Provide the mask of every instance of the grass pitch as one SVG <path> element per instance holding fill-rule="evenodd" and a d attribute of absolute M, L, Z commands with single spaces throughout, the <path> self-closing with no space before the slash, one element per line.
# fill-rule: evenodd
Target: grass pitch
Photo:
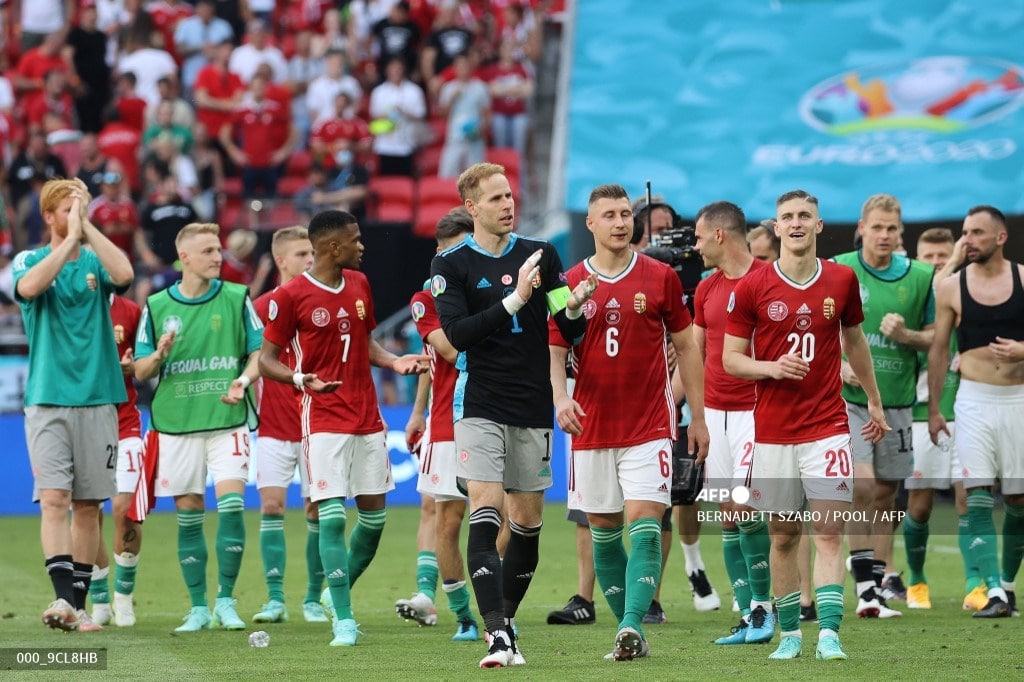
<path fill-rule="evenodd" d="M 668 563 L 662 598 L 670 623 L 646 627 L 653 657 L 625 664 L 601 660 L 612 647 L 616 627 L 600 594 L 595 626 L 548 626 L 545 614 L 562 606 L 576 588 L 574 527 L 564 520 L 564 506 L 548 506 L 537 576 L 517 618 L 527 667 L 482 672 L 476 665 L 485 652 L 484 643 L 451 643 L 456 625 L 442 593 L 438 591 L 439 626 L 421 629 L 396 617 L 393 602 L 414 592 L 418 508 L 392 507 L 379 553 L 352 593 L 361 635 L 357 648 L 329 648 L 329 626 L 303 622 L 300 602 L 305 591 L 305 526 L 299 511 L 289 511 L 286 520 L 288 558 L 285 586 L 291 622 L 250 627 L 244 632 L 212 631 L 179 635 L 172 633 L 189 607 L 176 556 L 175 516 L 159 513 L 146 522 L 136 593 L 137 626 L 128 630 L 109 625 L 103 632 L 65 634 L 44 628 L 39 616 L 52 597 L 39 546 L 38 517 L 0 517 L 0 586 L 0 647 L 106 647 L 109 658 L 107 671 L 30 673 L 35 679 L 315 679 L 329 677 L 396 680 L 455 679 L 492 675 L 541 680 L 815 679 L 829 677 L 888 679 L 1021 679 L 1024 675 L 1022 620 L 977 621 L 961 610 L 962 569 L 955 536 L 932 534 L 927 564 L 933 607 L 931 611 L 904 610 L 902 619 L 862 621 L 853 616 L 852 582 L 846 585 L 847 612 L 840 635 L 850 661 L 826 663 L 814 660 L 817 626 L 804 624 L 804 656 L 792 662 L 767 661 L 778 642 L 777 634 L 770 645 L 714 646 L 711 640 L 728 632 L 738 617 L 727 609 L 731 597 L 722 563 L 720 537 L 714 528 L 705 528 L 701 547 L 710 578 L 722 596 L 723 610 L 698 614 L 693 608 L 678 543 Z M 259 514 L 246 513 L 247 549 L 236 592 L 239 613 L 247 622 L 266 600 L 258 542 Z M 208 513 L 206 531 L 210 552 L 211 605 L 215 580 L 214 550 L 216 514 Z M 249 648 L 246 635 L 259 628 L 271 634 L 269 648 Z M 937 526 L 956 527 L 949 507 L 936 507 Z M 897 564 L 904 566 L 902 543 L 897 537 Z"/>

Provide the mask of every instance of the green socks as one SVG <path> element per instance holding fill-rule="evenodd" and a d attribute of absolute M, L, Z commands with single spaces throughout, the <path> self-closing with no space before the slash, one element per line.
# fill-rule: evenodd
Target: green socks
<path fill-rule="evenodd" d="M 778 613 L 780 630 L 783 635 L 799 632 L 800 628 L 800 592 L 798 591 L 776 598 L 776 605 Z"/>
<path fill-rule="evenodd" d="M 89 597 L 93 604 L 110 604 L 109 579 L 109 567 L 100 568 L 95 566 L 93 568 L 89 592 Z"/>
<path fill-rule="evenodd" d="M 303 602 L 319 603 L 324 575 L 319 547 L 320 525 L 318 520 L 306 518 L 307 538 L 305 550 L 307 571 L 307 592 Z"/>
<path fill-rule="evenodd" d="M 628 558 L 622 541 L 623 527 L 611 529 L 603 529 L 590 526 L 593 543 L 595 575 L 616 621 L 621 623 L 625 612 L 626 590 L 626 574 Z"/>
<path fill-rule="evenodd" d="M 244 499 L 242 495 L 237 493 L 229 493 L 217 498 L 218 520 L 218 529 L 216 541 L 216 548 L 218 563 L 218 598 L 230 598 L 240 569 L 245 543 L 244 521 L 243 517 Z"/>
<path fill-rule="evenodd" d="M 114 583 L 115 593 L 132 595 L 135 585 L 136 571 L 139 560 L 139 556 L 128 552 L 123 552 L 122 554 L 113 556 L 116 566 Z"/>
<path fill-rule="evenodd" d="M 472 613 L 469 606 L 470 602 L 470 594 L 465 580 L 459 581 L 449 581 L 442 583 L 442 589 L 447 595 L 450 610 L 454 613 L 458 621 L 473 620 Z"/>
<path fill-rule="evenodd" d="M 438 577 L 438 567 L 436 555 L 433 551 L 420 551 L 417 556 L 417 591 L 427 596 L 433 601 L 436 595 L 436 589 Z"/>
<path fill-rule="evenodd" d="M 745 521 L 738 524 L 740 535 L 740 544 L 746 563 L 751 591 L 751 599 L 755 602 L 769 602 L 771 592 L 771 583 L 769 561 L 771 542 L 766 523 L 762 518 L 756 521 Z"/>
<path fill-rule="evenodd" d="M 978 587 L 982 584 L 979 571 L 970 548 L 971 541 L 968 514 L 958 515 L 958 545 L 964 566 L 965 578 L 965 594 L 968 594 Z"/>
<path fill-rule="evenodd" d="M 661 569 L 661 519 L 641 518 L 629 525 L 631 548 L 626 569 L 625 612 L 619 627 L 632 627 L 642 634 L 642 620 L 649 608 L 660 579 Z"/>
<path fill-rule="evenodd" d="M 829 630 L 838 633 L 843 614 L 843 606 L 844 586 L 840 584 L 831 584 L 816 588 L 815 592 L 820 630 Z M 797 617 L 799 617 L 799 608 L 797 608 Z M 796 606 L 799 607 L 799 599 Z"/>
<path fill-rule="evenodd" d="M 343 620 L 352 618 L 351 606 L 348 553 L 346 548 L 345 539 L 346 511 L 342 499 L 335 498 L 319 503 L 320 553 L 327 584 L 330 590 L 334 608 L 338 619 Z"/>
<path fill-rule="evenodd" d="M 722 529 L 723 551 L 727 573 L 732 585 L 733 592 L 742 615 L 750 613 L 751 590 L 747 565 L 740 542 L 740 533 L 738 529 Z"/>
<path fill-rule="evenodd" d="M 994 501 L 991 492 L 974 488 L 967 496 L 968 517 L 971 540 L 970 548 L 980 572 L 981 577 L 989 589 L 1001 587 L 996 535 L 993 514 Z"/>
<path fill-rule="evenodd" d="M 1002 581 L 1010 583 L 1014 582 L 1024 555 L 1024 505 L 1012 505 L 1007 502 L 1005 506 L 1005 515 L 1003 529 Z"/>
<path fill-rule="evenodd" d="M 927 521 L 919 522 L 908 514 L 903 521 L 903 531 L 909 574 L 909 585 L 927 583 L 924 567 L 929 536 L 929 526 Z"/>
<path fill-rule="evenodd" d="M 284 602 L 283 581 L 286 562 L 286 553 L 283 515 L 263 514 L 261 518 L 260 529 L 260 547 L 269 597 L 273 601 Z"/>
<path fill-rule="evenodd" d="M 178 556 L 186 586 L 193 606 L 208 606 L 206 590 L 206 571 L 208 555 L 203 529 L 205 513 L 203 510 L 179 510 L 177 514 L 178 530 Z"/>
<path fill-rule="evenodd" d="M 385 524 L 386 516 L 386 509 L 374 511 L 359 511 L 357 522 L 349 539 L 351 550 L 349 561 L 350 575 L 350 586 L 353 586 L 372 560 L 377 550 Z"/>

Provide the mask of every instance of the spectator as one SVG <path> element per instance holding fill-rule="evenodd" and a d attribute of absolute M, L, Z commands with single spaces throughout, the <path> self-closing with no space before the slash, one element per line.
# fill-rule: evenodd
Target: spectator
<path fill-rule="evenodd" d="M 79 25 L 71 30 L 67 39 L 67 44 L 71 54 L 72 73 L 70 82 L 75 95 L 75 104 L 79 126 L 85 133 L 98 133 L 102 126 L 102 112 L 109 102 L 111 93 L 111 69 L 107 62 L 108 38 L 98 27 L 98 14 L 95 4 L 84 3 L 80 11 Z"/>
<path fill-rule="evenodd" d="M 160 36 L 159 47 L 172 56 L 179 64 L 182 60 L 181 56 L 177 51 L 175 40 L 176 29 L 179 24 L 193 15 L 194 11 L 192 6 L 178 0 L 154 0 L 144 5 L 144 11 L 150 16 L 154 28 L 158 31 Z"/>
<path fill-rule="evenodd" d="M 309 114 L 313 121 L 324 118 L 329 118 L 334 115 L 336 98 L 339 92 L 345 92 L 353 104 L 359 102 L 362 96 L 362 90 L 357 80 L 346 72 L 346 57 L 341 51 L 330 51 L 325 58 L 325 70 L 324 74 L 310 82 L 306 97 L 306 104 Z"/>
<path fill-rule="evenodd" d="M 387 80 L 372 90 L 370 102 L 371 132 L 375 133 L 373 148 L 379 158 L 378 171 L 380 175 L 414 175 L 413 156 L 417 148 L 418 127 L 426 116 L 426 103 L 422 90 L 405 78 L 404 62 L 399 58 L 392 58 L 385 67 Z"/>
<path fill-rule="evenodd" d="M 66 176 L 66 171 L 62 160 L 51 152 L 46 141 L 45 133 L 40 130 L 30 132 L 26 148 L 16 156 L 8 172 L 8 178 L 12 205 L 17 207 L 23 198 L 29 193 L 33 180 L 38 176 L 43 181 Z"/>
<path fill-rule="evenodd" d="M 111 58 L 108 62 L 113 63 L 117 50 L 117 38 L 123 29 L 127 28 L 133 20 L 133 13 L 128 10 L 125 5 L 125 0 L 94 0 L 97 11 L 97 28 L 109 37 L 108 44 L 109 53 Z"/>
<path fill-rule="evenodd" d="M 528 104 L 534 90 L 534 82 L 528 71 L 521 62 L 513 56 L 513 44 L 507 40 L 500 45 L 498 61 L 484 70 L 483 79 L 488 82 L 492 98 L 491 103 L 492 110 L 491 125 L 493 146 L 501 148 L 511 148 L 517 151 L 521 160 L 525 165 L 527 136 L 529 131 Z"/>
<path fill-rule="evenodd" d="M 75 129 L 75 104 L 67 89 L 67 74 L 60 70 L 54 70 L 46 73 L 41 97 L 34 98 L 31 103 L 26 109 L 26 118 L 30 129 L 43 129 L 43 119 L 48 113 L 57 116 L 64 124 L 64 128 Z"/>
<path fill-rule="evenodd" d="M 377 73 L 382 75 L 389 59 L 396 57 L 403 59 L 407 73 L 413 74 L 417 65 L 418 51 L 421 38 L 418 26 L 410 20 L 410 6 L 406 0 L 401 0 L 392 6 L 386 18 L 376 23 L 372 28 L 372 35 L 374 42 L 374 55 L 376 53 Z"/>
<path fill-rule="evenodd" d="M 386 19 L 392 7 L 396 4 L 399 0 L 352 0 L 348 6 L 348 51 L 352 63 L 357 65 L 371 58 L 371 39 L 373 27 L 381 21 Z"/>
<path fill-rule="evenodd" d="M 372 145 L 372 138 L 367 123 L 351 113 L 353 108 L 348 95 L 343 91 L 336 96 L 335 116 L 317 121 L 314 127 L 309 147 L 315 161 L 321 163 L 328 169 L 345 166 L 353 155 L 369 151 Z"/>
<path fill-rule="evenodd" d="M 307 141 L 314 117 L 307 106 L 306 99 L 310 83 L 325 72 L 324 58 L 313 56 L 312 49 L 312 33 L 307 30 L 300 30 L 295 36 L 295 52 L 288 63 L 288 83 L 292 93 L 291 109 L 293 123 L 299 134 L 299 146 L 304 146 Z"/>
<path fill-rule="evenodd" d="M 159 136 L 153 140 L 151 152 L 146 161 L 155 161 L 159 164 L 165 164 L 176 179 L 178 184 L 178 194 L 186 201 L 191 201 L 199 189 L 199 180 L 192 159 L 188 155 L 179 153 L 173 140 L 168 136 Z"/>
<path fill-rule="evenodd" d="M 150 46 L 146 40 L 135 33 L 129 33 L 127 44 L 127 54 L 121 56 L 118 65 L 118 69 L 120 73 L 132 72 L 136 78 L 136 91 L 140 97 L 150 104 L 158 102 L 160 98 L 157 82 L 162 78 L 167 76 L 176 75 L 177 65 L 172 57 L 167 51 Z"/>
<path fill-rule="evenodd" d="M 484 161 L 486 149 L 484 140 L 490 119 L 490 96 L 486 84 L 474 77 L 469 55 L 459 55 L 453 63 L 456 78 L 442 86 L 439 97 L 440 112 L 447 117 L 447 132 L 440 160 L 438 176 L 457 178 L 461 172 L 470 166 Z"/>
<path fill-rule="evenodd" d="M 438 13 L 433 29 L 422 52 L 420 65 L 423 81 L 432 99 L 436 97 L 441 85 L 438 75 L 452 63 L 456 56 L 467 54 L 473 42 L 473 33 L 458 22 L 456 5 L 450 3 L 444 3 Z"/>
<path fill-rule="evenodd" d="M 45 75 L 53 70 L 66 71 L 68 66 L 60 54 L 63 46 L 63 33 L 53 33 L 45 37 L 41 44 L 24 52 L 19 61 L 15 73 L 14 85 L 24 110 L 28 110 L 36 100 L 43 97 L 43 88 Z M 32 3 L 23 3 L 27 5 Z"/>
<path fill-rule="evenodd" d="M 88 208 L 90 221 L 99 228 L 114 245 L 121 249 L 134 261 L 134 252 L 135 234 L 139 228 L 139 217 L 135 204 L 127 193 L 121 173 L 109 171 L 102 175 L 100 195 L 93 199 Z"/>
<path fill-rule="evenodd" d="M 205 128 L 209 137 L 216 139 L 223 127 L 231 122 L 232 115 L 245 90 L 245 86 L 237 75 L 229 71 L 228 66 L 233 47 L 231 41 L 223 41 L 214 47 L 210 63 L 201 69 L 195 82 L 194 91 L 198 119 Z"/>
<path fill-rule="evenodd" d="M 365 200 L 369 178 L 369 173 L 363 166 L 356 164 L 353 159 L 346 166 L 340 169 L 333 178 L 323 166 L 314 163 L 309 172 L 309 184 L 294 197 L 295 206 L 305 220 L 322 211 L 329 210 L 345 210 L 353 214 L 361 225 L 365 220 Z"/>
<path fill-rule="evenodd" d="M 159 79 L 157 85 L 160 98 L 155 104 L 147 105 L 144 118 L 145 130 L 156 121 L 156 112 L 161 103 L 168 102 L 172 105 L 172 121 L 173 125 L 191 129 L 195 122 L 195 113 L 191 104 L 180 96 L 177 78 L 173 75 Z"/>
<path fill-rule="evenodd" d="M 196 214 L 190 205 L 181 198 L 178 192 L 177 181 L 165 167 L 164 174 L 157 185 L 151 202 L 144 207 L 140 216 L 141 229 L 135 232 L 135 248 L 143 266 L 140 270 L 147 275 L 146 279 L 139 277 L 136 284 L 135 300 L 144 302 L 150 294 L 164 289 L 178 279 L 178 271 L 175 266 L 178 256 L 175 244 L 175 238 L 182 227 L 196 221 Z"/>
<path fill-rule="evenodd" d="M 274 262 L 272 256 L 268 253 L 264 253 L 260 258 L 257 265 L 253 267 L 253 255 L 259 238 L 256 233 L 247 229 L 235 229 L 227 237 L 223 256 L 220 279 L 245 285 L 249 288 L 250 296 L 258 296 L 264 289 L 270 274 L 274 269 Z"/>
<path fill-rule="evenodd" d="M 145 127 L 145 114 L 148 104 L 146 100 L 138 96 L 136 91 L 137 79 L 133 72 L 128 71 L 120 74 L 117 80 L 117 98 L 114 105 L 120 121 L 133 129 L 141 136 Z"/>
<path fill-rule="evenodd" d="M 27 53 L 55 38 L 61 44 L 69 28 L 75 9 L 75 0 L 21 0 L 18 7 L 20 11 L 16 25 L 21 27 L 20 44 L 22 54 Z M 13 21 L 15 12 L 10 15 Z"/>
<path fill-rule="evenodd" d="M 111 170 L 115 170 L 116 162 L 112 162 L 99 150 L 97 135 L 89 133 L 85 133 L 79 143 L 80 151 L 80 164 L 76 176 L 83 181 L 90 196 L 96 196 L 100 194 L 103 175 Z"/>
<path fill-rule="evenodd" d="M 182 20 L 175 29 L 174 40 L 179 56 L 183 61 L 181 72 L 181 81 L 186 92 L 191 92 L 201 69 L 210 63 L 217 45 L 224 41 L 233 41 L 234 32 L 230 24 L 225 20 L 215 16 L 216 0 L 197 0 L 195 15 Z"/>
<path fill-rule="evenodd" d="M 193 206 L 201 221 L 208 222 L 214 222 L 217 212 L 224 199 L 223 189 L 224 175 L 224 170 L 221 156 L 207 132 L 204 125 L 198 123 L 193 127 L 194 143 L 192 155 L 199 181 L 199 193 L 193 200 Z"/>
<path fill-rule="evenodd" d="M 505 6 L 503 15 L 504 23 L 501 33 L 501 43 L 510 42 L 512 49 L 512 59 L 525 62 L 530 66 L 530 73 L 533 74 L 533 65 L 540 60 L 542 49 L 542 37 L 540 27 L 532 10 L 517 2 L 510 2 Z"/>
<path fill-rule="evenodd" d="M 19 252 L 38 247 L 47 239 L 45 223 L 39 205 L 42 187 L 48 181 L 43 174 L 34 172 L 28 180 L 26 194 L 14 204 L 15 212 L 15 221 L 12 226 L 11 235 L 15 251 Z"/>
<path fill-rule="evenodd" d="M 108 115 L 107 123 L 101 131 L 97 139 L 98 145 L 102 154 L 114 160 L 119 164 L 133 191 L 137 191 L 140 187 L 139 172 L 139 161 L 137 155 L 141 140 L 141 132 L 121 120 L 116 109 Z"/>
<path fill-rule="evenodd" d="M 189 154 L 192 144 L 192 130 L 188 127 L 173 123 L 174 105 L 171 100 L 161 100 L 156 106 L 156 120 L 147 128 L 143 138 L 143 144 L 148 149 L 153 149 L 158 137 L 170 139 L 178 153 Z"/>
<path fill-rule="evenodd" d="M 9 67 L 9 62 L 6 51 L 0 50 L 0 116 L 5 116 L 10 117 L 13 111 L 16 100 L 11 82 L 7 75 Z"/>
<path fill-rule="evenodd" d="M 289 127 L 289 135 L 283 145 L 276 144 L 276 134 L 286 123 L 287 112 L 276 102 L 267 98 L 266 93 L 268 81 L 264 76 L 255 75 L 251 81 L 248 94 L 234 114 L 233 126 L 224 126 L 220 132 L 219 140 L 235 164 L 242 169 L 243 192 L 246 197 L 262 196 L 271 197 L 276 194 L 281 165 L 286 159 L 294 145 L 295 131 Z"/>
<path fill-rule="evenodd" d="M 349 55 L 349 60 L 356 59 L 355 53 L 351 48 L 347 34 L 347 29 L 343 21 L 341 12 L 336 9 L 330 9 L 324 14 L 323 23 L 319 28 L 320 32 L 311 37 L 311 53 L 314 57 L 323 58 L 328 52 L 337 50 Z"/>
<path fill-rule="evenodd" d="M 270 44 L 270 35 L 268 23 L 264 19 L 256 18 L 249 21 L 245 38 L 246 42 L 233 50 L 228 65 L 229 70 L 238 76 L 245 83 L 249 83 L 255 74 L 258 66 L 263 63 L 269 63 L 273 70 L 273 81 L 282 82 L 286 80 L 288 72 L 287 63 L 281 51 L 276 47 Z"/>

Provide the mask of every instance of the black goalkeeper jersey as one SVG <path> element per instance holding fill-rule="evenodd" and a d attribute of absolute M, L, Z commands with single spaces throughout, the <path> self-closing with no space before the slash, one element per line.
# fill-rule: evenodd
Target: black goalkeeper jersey
<path fill-rule="evenodd" d="M 566 278 L 557 251 L 547 242 L 512 234 L 510 243 L 501 255 L 495 256 L 480 247 L 471 236 L 432 259 L 431 290 L 442 327 L 448 339 L 460 353 L 456 365 L 460 373 L 456 388 L 453 409 L 455 422 L 464 417 L 485 418 L 501 424 L 520 427 L 551 428 L 553 415 L 548 340 L 549 298 L 564 300 L 567 290 Z M 544 252 L 540 260 L 540 285 L 517 315 L 510 316 L 502 304 L 502 299 L 514 291 L 520 267 L 539 248 Z M 553 304 L 555 320 L 569 344 L 576 343 L 583 335 L 586 319 L 567 320 L 564 307 Z"/>

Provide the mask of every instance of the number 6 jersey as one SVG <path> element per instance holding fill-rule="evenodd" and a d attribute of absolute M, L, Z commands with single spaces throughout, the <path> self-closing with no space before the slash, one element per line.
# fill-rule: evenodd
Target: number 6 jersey
<path fill-rule="evenodd" d="M 761 380 L 757 382 L 755 410 L 755 441 L 768 444 L 791 444 L 806 443 L 850 432 L 846 407 L 841 395 L 841 329 L 861 324 L 864 319 L 856 276 L 852 268 L 819 259 L 817 273 L 805 284 L 797 284 L 785 276 L 777 263 L 744 277 L 737 286 L 728 304 L 726 334 L 752 340 L 752 358 L 772 362 L 787 354 L 797 354 L 810 364 L 809 373 L 801 380 Z"/>
<path fill-rule="evenodd" d="M 570 356 L 576 376 L 573 396 L 584 411 L 582 434 L 573 438 L 573 450 L 586 450 L 627 447 L 659 439 L 676 437 L 676 415 L 665 350 L 666 332 L 675 333 L 687 329 L 692 321 L 683 301 L 683 290 L 678 275 L 666 265 L 650 257 L 635 253 L 629 265 L 619 274 L 611 278 L 599 276 L 600 283 L 593 297 L 583 307 L 588 330 L 582 341 L 572 348 Z M 586 259 L 566 272 L 570 289 L 594 272 Z M 552 323 L 549 327 L 549 344 L 567 347 L 564 339 Z"/>

